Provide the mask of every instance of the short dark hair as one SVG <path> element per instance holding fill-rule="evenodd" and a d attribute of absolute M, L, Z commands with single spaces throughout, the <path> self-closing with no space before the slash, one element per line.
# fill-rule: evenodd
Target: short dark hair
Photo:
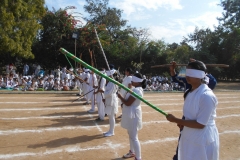
<path fill-rule="evenodd" d="M 130 72 L 128 73 L 132 74 L 132 69 L 130 67 L 128 67 L 124 69 L 126 70 L 124 71 Z"/>
<path fill-rule="evenodd" d="M 206 66 L 203 62 L 199 61 L 192 61 L 194 62 L 189 62 L 187 66 L 191 68 L 192 69 L 200 70 L 206 72 L 207 69 Z"/>
<path fill-rule="evenodd" d="M 109 67 L 110 69 L 114 69 L 114 65 L 112 64 L 110 64 Z"/>

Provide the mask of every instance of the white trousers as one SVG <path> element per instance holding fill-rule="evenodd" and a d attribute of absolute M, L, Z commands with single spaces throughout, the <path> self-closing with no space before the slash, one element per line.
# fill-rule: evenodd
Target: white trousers
<path fill-rule="evenodd" d="M 102 100 L 100 100 L 97 102 L 98 112 L 99 118 L 102 120 L 104 120 L 105 114 L 105 106 Z"/>
<path fill-rule="evenodd" d="M 91 110 L 95 111 L 95 102 L 96 98 L 95 94 L 92 94 L 91 101 Z M 94 92 L 93 90 L 92 92 Z M 90 94 L 90 93 L 89 92 L 89 94 Z"/>
<path fill-rule="evenodd" d="M 137 129 L 132 129 L 128 130 L 129 137 L 130 147 L 131 152 L 135 154 L 135 157 L 138 159 L 136 160 L 141 159 L 141 148 L 140 143 L 138 137 L 138 133 Z"/>
<path fill-rule="evenodd" d="M 81 95 L 83 91 L 82 90 L 82 84 L 78 81 L 79 94 L 80 95 Z"/>
<path fill-rule="evenodd" d="M 111 114 L 108 114 L 109 122 L 110 128 L 109 126 L 109 131 L 107 132 L 114 134 L 115 122 L 115 115 L 113 111 Z"/>

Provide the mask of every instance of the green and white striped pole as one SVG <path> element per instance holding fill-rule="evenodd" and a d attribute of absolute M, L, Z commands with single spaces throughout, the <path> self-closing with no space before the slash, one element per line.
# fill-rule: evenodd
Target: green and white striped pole
<path fill-rule="evenodd" d="M 136 98 L 140 100 L 154 109 L 159 112 L 166 116 L 167 116 L 167 113 L 150 103 L 135 93 L 131 91 L 131 90 L 120 83 L 109 77 L 103 74 L 95 68 L 91 66 L 86 63 L 69 52 L 64 49 L 65 48 L 60 48 L 60 50 L 59 51 L 70 58 L 79 63 L 85 67 L 89 69 L 95 73 L 96 74 L 104 78 L 113 83 L 122 88 L 128 92 Z"/>

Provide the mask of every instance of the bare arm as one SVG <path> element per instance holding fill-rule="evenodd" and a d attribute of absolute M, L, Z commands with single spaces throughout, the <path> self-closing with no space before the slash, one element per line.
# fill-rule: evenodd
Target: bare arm
<path fill-rule="evenodd" d="M 176 69 L 176 62 L 174 61 L 170 63 L 173 65 L 171 65 L 169 69 L 170 69 L 170 74 L 171 76 L 175 76 L 176 74 L 175 67 Z"/>
<path fill-rule="evenodd" d="M 132 84 L 130 82 L 128 85 L 129 90 L 130 89 L 132 88 Z"/>
<path fill-rule="evenodd" d="M 168 121 L 175 123 L 179 124 L 177 125 L 181 125 L 191 128 L 195 128 L 202 129 L 206 126 L 204 125 L 199 123 L 195 120 L 185 120 L 177 118 L 171 114 L 168 114 L 166 117 Z"/>
<path fill-rule="evenodd" d="M 121 94 L 117 93 L 118 95 L 118 97 L 122 102 L 124 104 L 127 106 L 131 106 L 134 101 L 136 100 L 133 96 L 129 96 L 129 98 L 128 99 L 124 99 Z"/>

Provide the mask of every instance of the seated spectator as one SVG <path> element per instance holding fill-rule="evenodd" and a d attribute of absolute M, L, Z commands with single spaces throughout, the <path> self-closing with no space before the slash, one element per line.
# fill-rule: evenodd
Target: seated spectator
<path fill-rule="evenodd" d="M 22 80 L 22 91 L 26 91 L 28 88 L 28 83 L 27 85 L 28 81 L 28 77 L 26 76 L 24 76 Z"/>
<path fill-rule="evenodd" d="M 1 84 L 1 88 L 3 89 L 7 89 L 7 85 L 8 81 L 7 83 L 7 77 L 3 77 L 3 80 Z"/>
<path fill-rule="evenodd" d="M 69 91 L 69 85 L 68 78 L 67 75 L 64 79 L 63 84 L 63 91 Z"/>
<path fill-rule="evenodd" d="M 151 81 L 148 81 L 147 84 L 146 89 L 145 87 L 144 91 L 151 91 L 152 90 L 151 87 Z"/>
<path fill-rule="evenodd" d="M 19 90 L 19 87 L 18 78 L 14 78 L 13 81 L 13 88 L 12 86 L 13 90 Z"/>
<path fill-rule="evenodd" d="M 52 77 L 51 79 L 50 76 L 47 80 L 46 82 L 45 80 L 44 86 L 43 84 L 44 90 L 48 90 L 48 91 L 53 89 Z"/>
<path fill-rule="evenodd" d="M 60 90 L 63 90 L 63 85 L 64 81 L 62 79 L 60 82 Z"/>
<path fill-rule="evenodd" d="M 44 79 L 42 78 L 41 77 L 38 81 L 38 88 L 45 88 L 43 87 L 44 85 Z"/>
<path fill-rule="evenodd" d="M 29 85 L 28 91 L 36 91 L 38 88 L 38 84 L 36 78 L 33 78 L 30 86 Z"/>
<path fill-rule="evenodd" d="M 60 91 L 61 90 L 60 83 L 57 78 L 56 80 L 55 78 L 54 83 L 53 90 L 58 91 Z"/>
<path fill-rule="evenodd" d="M 76 85 L 77 87 L 76 83 L 76 79 L 75 78 L 73 79 L 72 80 L 69 87 L 70 90 L 76 89 Z"/>

